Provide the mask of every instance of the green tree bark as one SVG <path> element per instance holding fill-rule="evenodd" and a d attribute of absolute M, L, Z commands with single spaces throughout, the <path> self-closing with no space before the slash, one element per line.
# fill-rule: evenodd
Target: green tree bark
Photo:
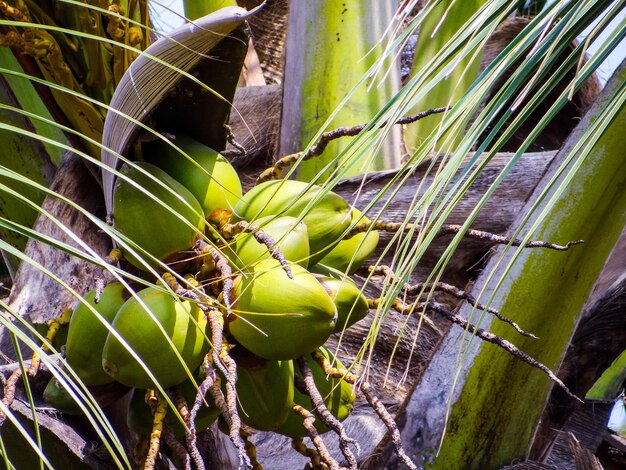
<path fill-rule="evenodd" d="M 536 334 L 540 339 L 523 338 L 512 334 L 509 326 L 483 316 L 480 326 L 511 341 L 521 349 L 553 370 L 557 370 L 570 339 L 585 301 L 610 251 L 626 223 L 626 162 L 621 158 L 626 115 L 623 104 L 626 99 L 626 65 L 622 65 L 594 106 L 565 144 L 522 214 L 531 214 L 530 219 L 518 221 L 514 226 L 528 226 L 541 221 L 533 237 L 557 242 L 584 239 L 585 243 L 562 253 L 533 249 L 497 251 L 474 286 L 472 294 L 481 301 L 499 309 L 523 328 Z M 552 384 L 544 374 L 492 345 L 473 339 L 468 347 L 462 346 L 471 335 L 456 327 L 438 351 L 409 406 L 409 419 L 430 432 L 421 451 L 422 458 L 435 453 L 433 468 L 498 468 L 525 457 Z M 581 147 L 593 127 L 609 124 L 592 150 Z M 568 158 L 586 150 L 590 151 L 577 169 L 578 160 L 574 157 L 561 174 L 556 172 Z M 460 313 L 476 324 L 481 314 L 470 307 Z M 548 202 L 558 189 L 563 189 L 555 203 Z M 571 170 L 576 170 L 569 181 L 565 181 Z"/>

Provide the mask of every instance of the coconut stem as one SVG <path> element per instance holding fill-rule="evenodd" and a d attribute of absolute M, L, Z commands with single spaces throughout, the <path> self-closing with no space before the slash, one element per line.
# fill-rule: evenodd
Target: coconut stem
<path fill-rule="evenodd" d="M 420 311 L 412 311 L 411 314 L 416 313 L 421 316 L 421 320 L 425 323 L 436 332 L 438 332 L 442 337 L 444 333 L 437 327 L 434 322 Z M 406 311 L 411 307 L 396 298 L 392 303 L 391 308 L 395 310 L 399 313 L 407 314 L 410 312 Z M 368 307 L 371 309 L 376 309 L 382 302 L 383 306 L 387 300 L 383 297 L 381 298 L 371 299 L 367 299 L 368 303 Z"/>
<path fill-rule="evenodd" d="M 22 369 L 15 369 L 11 374 L 7 380 L 4 387 L 4 394 L 2 399 L 2 403 L 6 406 L 7 410 L 11 406 L 15 398 L 16 388 L 18 380 L 22 377 Z M 5 421 L 7 416 L 3 410 L 0 410 L 0 428 Z"/>
<path fill-rule="evenodd" d="M 374 411 L 387 428 L 390 434 L 398 457 L 408 468 L 413 469 L 417 468 L 413 463 L 406 453 L 402 445 L 400 433 L 394 420 L 383 404 L 375 395 L 371 389 L 369 382 L 360 379 L 354 374 L 342 368 L 334 368 L 323 354 L 318 349 L 312 353 L 313 359 L 319 364 L 328 376 L 341 379 L 355 386 L 358 384 L 359 389 L 363 392 L 366 399 Z"/>
<path fill-rule="evenodd" d="M 241 436 L 244 441 L 245 445 L 245 449 L 248 456 L 252 465 L 252 470 L 263 470 L 263 466 L 258 462 L 257 457 L 257 452 L 255 444 L 251 441 L 249 433 L 241 429 Z"/>
<path fill-rule="evenodd" d="M 49 345 L 51 345 L 62 326 L 69 324 L 73 312 L 70 308 L 65 308 L 60 316 L 52 319 L 47 322 L 48 329 L 46 333 L 46 341 L 43 342 L 41 348 L 45 352 L 50 352 L 50 348 Z M 41 364 L 41 357 L 37 352 L 33 352 L 31 363 L 27 372 L 29 377 L 34 377 L 37 373 Z"/>
<path fill-rule="evenodd" d="M 527 248 L 545 248 L 560 251 L 567 251 L 571 246 L 583 243 L 583 240 L 570 241 L 564 245 L 560 245 L 548 242 L 533 240 L 525 243 L 521 240 L 507 237 L 489 232 L 472 229 L 468 229 L 463 232 L 463 226 L 459 225 L 443 225 L 436 234 L 437 237 L 462 232 L 465 238 L 518 247 L 521 246 Z M 354 226 L 343 238 L 344 240 L 349 239 L 358 234 L 371 230 L 376 230 L 393 233 L 401 231 L 407 232 L 411 231 L 420 232 L 423 228 L 423 224 L 403 223 L 393 222 L 382 220 L 362 222 Z"/>
<path fill-rule="evenodd" d="M 347 436 L 344 427 L 339 421 L 328 409 L 325 404 L 322 396 L 316 386 L 312 371 L 304 357 L 297 358 L 298 367 L 302 373 L 302 384 L 306 393 L 311 399 L 314 409 L 315 414 L 319 417 L 321 421 L 331 429 L 338 435 L 340 447 L 345 458 L 351 469 L 357 470 L 358 466 L 357 459 L 349 447 L 349 444 L 354 444 L 358 453 L 359 449 L 357 441 Z M 298 385 L 298 379 L 295 384 Z"/>
<path fill-rule="evenodd" d="M 330 454 L 325 444 L 314 425 L 315 417 L 314 415 L 300 405 L 294 405 L 292 410 L 303 418 L 303 425 L 309 437 L 317 450 L 317 454 L 321 460 L 323 462 L 332 470 L 339 470 L 339 464 Z"/>
<path fill-rule="evenodd" d="M 368 403 L 383 422 L 387 428 L 391 436 L 391 439 L 394 445 L 397 456 L 407 467 L 413 470 L 417 470 L 417 466 L 413 463 L 406 453 L 402 445 L 401 435 L 393 418 L 386 409 L 382 403 L 373 392 L 369 383 L 367 382 L 363 382 L 360 387 Z"/>
<path fill-rule="evenodd" d="M 228 124 L 224 124 L 224 128 L 226 131 L 226 138 L 227 142 L 231 144 L 235 149 L 230 151 L 223 150 L 219 153 L 223 156 L 228 159 L 236 157 L 245 157 L 247 153 L 246 149 L 241 143 L 237 142 L 233 132 L 231 128 Z"/>
<path fill-rule="evenodd" d="M 179 458 L 182 461 L 184 470 L 191 470 L 191 458 L 189 453 L 185 447 L 181 443 L 177 441 L 171 430 L 166 426 L 165 426 L 162 433 L 164 441 L 167 445 Z M 204 469 L 203 461 L 201 460 L 202 467 L 196 467 Z"/>
<path fill-rule="evenodd" d="M 205 470 L 204 462 L 197 447 L 195 423 L 195 415 L 192 416 L 185 399 L 181 393 L 179 387 L 175 387 L 172 391 L 172 397 L 178 411 L 185 425 L 185 442 L 189 453 L 188 457 L 193 458 L 193 460 L 197 470 Z"/>
<path fill-rule="evenodd" d="M 138 440 L 132 451 L 132 456 L 136 467 L 139 468 L 142 466 L 145 460 L 144 457 L 147 453 L 149 441 L 148 437 L 142 434 L 140 435 Z"/>
<path fill-rule="evenodd" d="M 211 388 L 215 380 L 215 370 L 212 365 L 211 357 L 211 353 L 207 353 L 204 358 L 203 362 L 201 366 L 205 374 L 205 378 L 199 385 L 194 401 L 194 403 L 189 413 L 189 419 L 191 423 L 195 423 L 196 417 L 201 407 L 206 403 L 204 398 Z M 194 428 L 195 424 L 187 424 L 190 430 Z"/>
<path fill-rule="evenodd" d="M 221 415 L 225 420 L 229 428 L 229 437 L 237 450 L 240 461 L 240 465 L 250 468 L 252 464 L 246 452 L 244 441 L 241 436 L 241 421 L 237 409 L 237 403 L 235 383 L 237 379 L 236 368 L 236 364 L 228 354 L 224 355 L 220 354 L 218 358 L 213 357 L 213 363 L 221 359 L 224 363 L 226 370 L 226 381 L 225 385 L 226 389 L 226 397 L 220 386 L 221 381 L 219 376 L 216 375 L 210 390 L 212 396 L 216 405 L 220 411 Z"/>
<path fill-rule="evenodd" d="M 260 174 L 255 183 L 257 185 L 264 182 L 282 177 L 284 169 L 294 164 L 299 161 L 309 160 L 322 154 L 330 142 L 342 137 L 354 137 L 368 127 L 371 123 L 364 123 L 351 127 L 341 127 L 321 134 L 317 142 L 311 146 L 306 152 L 299 152 L 282 157 L 271 167 L 265 170 Z M 444 112 L 450 108 L 446 107 L 441 107 L 427 110 L 414 115 L 401 118 L 394 122 L 394 124 L 408 124 L 422 119 L 431 115 Z M 378 127 L 378 129 L 385 127 L 389 122 L 385 122 Z"/>
<path fill-rule="evenodd" d="M 203 257 L 210 256 L 215 267 L 215 269 L 218 273 L 222 282 L 222 294 L 224 306 L 226 309 L 226 315 L 230 316 L 232 305 L 231 307 L 230 294 L 233 286 L 232 271 L 228 260 L 221 252 L 211 245 L 199 239 L 194 246 L 193 249 L 197 254 Z"/>
<path fill-rule="evenodd" d="M 166 400 L 154 390 L 148 390 L 146 394 L 146 401 L 152 410 L 153 416 L 153 425 L 149 440 L 148 454 L 147 455 L 143 465 L 143 470 L 153 470 L 156 464 L 156 460 L 160 447 L 161 437 L 163 429 L 163 425 L 167 410 L 168 405 Z"/>
<path fill-rule="evenodd" d="M 41 349 L 46 352 L 50 351 L 49 346 L 53 341 L 62 325 L 68 324 L 72 314 L 72 309 L 64 309 L 61 315 L 57 318 L 47 321 L 48 329 L 46 335 L 46 341 L 42 344 Z M 13 371 L 5 382 L 4 386 L 2 402 L 7 408 L 10 408 L 15 398 L 17 384 L 22 375 L 22 369 L 21 366 Z M 34 377 L 39 370 L 41 363 L 41 357 L 37 352 L 33 352 L 29 367 L 26 371 L 28 377 Z M 0 429 L 7 417 L 4 411 L 0 410 Z"/>
<path fill-rule="evenodd" d="M 240 452 L 240 463 L 251 466 L 251 463 L 245 451 L 245 445 L 241 436 L 241 420 L 237 410 L 237 394 L 236 390 L 237 374 L 237 366 L 234 360 L 229 356 L 229 344 L 222 344 L 222 348 L 220 353 L 219 358 L 227 369 L 226 381 L 225 385 L 226 389 L 226 402 L 228 411 L 228 415 L 225 417 L 229 423 L 230 438 L 234 442 Z"/>
<path fill-rule="evenodd" d="M 304 443 L 303 438 L 293 438 L 291 444 L 293 449 L 305 457 L 309 458 L 312 469 L 317 470 L 328 468 L 322 466 L 321 460 L 319 452 L 315 449 L 307 447 Z M 307 413 L 312 416 L 307 410 L 303 410 Z M 291 410 L 295 413 L 298 413 L 294 410 Z M 316 429 L 313 427 L 314 431 Z M 306 419 L 306 415 L 304 418 Z"/>

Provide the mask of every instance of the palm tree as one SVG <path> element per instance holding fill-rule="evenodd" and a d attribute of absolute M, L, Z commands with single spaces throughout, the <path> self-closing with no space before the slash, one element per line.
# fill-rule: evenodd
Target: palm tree
<path fill-rule="evenodd" d="M 624 225 L 620 187 L 624 167 L 617 155 L 623 118 L 623 68 L 618 71 L 556 154 L 527 154 L 551 121 L 563 122 L 558 113 L 625 34 L 622 24 L 604 39 L 597 37 L 608 21 L 622 10 L 622 2 L 581 0 L 540 5 L 537 13 L 479 75 L 475 64 L 488 38 L 522 4 L 495 0 L 476 3 L 459 26 L 431 20 L 459 2 L 430 2 L 420 10 L 416 2 L 403 2 L 399 17 L 409 26 L 383 29 L 379 59 L 366 67 L 363 80 L 342 92 L 356 97 L 362 88 L 382 80 L 391 57 L 419 30 L 422 38 L 429 27 L 448 38 L 429 56 L 420 56 L 421 65 L 396 94 L 348 126 L 368 122 L 364 130 L 325 159 L 326 188 L 335 187 L 373 220 L 391 219 L 405 224 L 372 264 L 390 264 L 395 275 L 384 279 L 373 274 L 362 277 L 366 293 L 380 297 L 365 325 L 347 329 L 339 343 L 360 376 L 368 379 L 387 405 L 407 407 L 402 438 L 411 458 L 434 459 L 435 466 L 496 468 L 526 457 L 553 382 L 509 353 L 516 350 L 500 338 L 505 338 L 553 371 L 558 369 L 590 290 Z M 14 357 L 6 369 L 8 377 L 35 350 L 58 380 L 79 399 L 94 431 L 117 466 L 130 466 L 123 442 L 75 374 L 60 367 L 41 345 L 44 339 L 28 322 L 43 324 L 75 304 L 102 277 L 121 275 L 104 261 L 111 247 L 102 194 L 90 170 L 99 166 L 105 108 L 135 54 L 141 67 L 153 66 L 154 79 L 163 78 L 169 70 L 142 53 L 151 35 L 144 2 L 113 3 L 108 12 L 82 2 L 2 3 L 3 42 L 35 57 L 18 56 L 20 64 L 5 49 L 2 59 L 4 108 L 15 121 L 2 120 L 3 135 L 27 150 L 2 160 L 2 193 L 8 201 L 2 221 L 2 248 L 13 283 L 10 297 L 1 306 L 16 319 L 10 323 L 4 315 L 2 353 Z M 497 232 L 508 230 L 524 244 L 534 238 L 562 243 L 582 239 L 586 242 L 563 253 L 504 246 L 493 253 L 469 292 L 476 301 L 450 313 L 457 303 L 431 296 L 430 286 L 441 281 L 467 282 L 464 268 L 476 261 L 454 261 L 454 252 L 481 257 L 486 245 L 466 248 L 460 238 L 470 226 Z M 366 163 L 360 169 L 367 175 L 344 181 L 353 161 L 369 162 L 371 154 L 389 142 L 396 121 L 416 106 L 449 108 L 420 140 L 410 144 L 404 165 L 390 173 L 369 175 Z M 54 464 L 57 450 L 64 445 L 79 456 L 80 433 L 60 443 L 52 437 L 50 420 L 16 400 L 10 409 L 2 409 L 18 436 L 28 434 L 40 462 Z M 201 52 L 218 58 L 223 73 L 208 79 L 208 85 L 228 99 L 240 72 L 228 59 L 242 52 L 238 46 L 217 41 Z M 137 136 L 151 139 L 149 125 L 161 130 L 186 117 L 154 115 L 145 130 L 117 125 L 104 141 L 109 150 L 125 152 Z M 429 318 L 417 311 L 401 319 L 390 313 L 405 284 L 426 280 L 420 293 L 430 297 L 422 305 Z M 387 428 L 379 422 L 370 436 L 365 435 L 371 415 L 356 416 L 346 427 L 361 433 L 362 459 L 379 468 L 382 463 L 371 458 Z M 215 148 L 226 143 L 222 122 L 231 110 L 218 99 L 215 114 L 191 116 L 202 126 L 213 126 L 207 134 Z M 502 188 L 514 188 L 520 210 L 484 215 Z M 541 339 L 526 338 L 474 307 L 479 303 L 495 308 Z M 581 62 L 585 43 L 571 48 L 572 41 L 594 23 L 588 38 L 602 44 L 586 62 Z M 269 469 L 302 464 L 291 452 L 275 460 L 265 457 Z M 4 461 L 18 462 L 8 431 L 0 441 Z M 461 227 L 452 238 L 437 244 L 436 234 L 454 219 Z M 38 397 L 36 381 L 25 380 L 25 400 L 32 409 Z M 273 450 L 268 435 L 255 435 L 260 460 Z M 245 44 L 237 19 L 223 34 L 235 33 L 235 43 Z M 361 183 L 373 175 L 375 190 L 368 196 Z M 412 441 L 416 432 L 429 431 L 420 449 Z M 433 93 L 434 86 L 448 77 L 449 91 Z M 445 103 L 425 104 L 429 95 L 450 97 Z M 491 339 L 509 351 L 499 351 L 479 340 Z M 213 456 L 226 469 L 227 451 Z M 619 344 L 608 353 L 615 356 L 623 350 L 623 336 Z M 13 170 L 26 163 L 38 173 Z M 321 131 L 302 137 L 302 148 Z M 45 43 L 45 55 L 28 47 Z M 82 464 L 94 466 L 94 456 L 86 456 Z M 498 335 L 494 337 L 476 330 L 477 325 Z M 461 209 L 468 197 L 474 198 L 470 209 Z M 506 157 L 496 153 L 504 147 L 513 153 Z M 522 185 L 539 168 L 537 180 Z M 173 76 L 189 70 L 178 64 Z M 554 99 L 546 105 L 542 98 L 551 92 Z M 455 68 L 465 80 L 453 81 Z M 84 22 L 85 13 L 97 22 Z M 587 390 L 572 388 L 581 397 Z M 96 31 L 83 28 L 100 24 Z"/>

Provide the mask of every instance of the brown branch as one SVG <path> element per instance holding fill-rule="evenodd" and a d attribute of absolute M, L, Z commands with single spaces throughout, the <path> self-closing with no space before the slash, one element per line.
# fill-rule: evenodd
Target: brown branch
<path fill-rule="evenodd" d="M 583 240 L 579 240 L 571 241 L 564 245 L 553 244 L 553 243 L 534 240 L 525 243 L 518 239 L 514 239 L 489 232 L 472 229 L 468 229 L 463 233 L 463 237 L 476 240 L 492 242 L 498 244 L 507 244 L 517 247 L 521 246 L 527 248 L 545 248 L 560 251 L 567 251 L 571 246 L 583 243 Z M 422 224 L 392 222 L 383 220 L 376 220 L 378 221 L 363 222 L 356 225 L 343 237 L 344 240 L 369 230 L 376 230 L 394 233 L 401 231 L 407 232 L 414 230 L 419 233 L 422 229 Z M 452 234 L 457 234 L 463 230 L 463 225 L 443 225 L 437 233 L 437 237 Z"/>
<path fill-rule="evenodd" d="M 399 313 L 403 314 L 407 314 L 407 305 L 399 299 L 395 299 L 392 303 L 390 307 Z M 427 325 L 441 336 L 443 336 L 443 332 L 439 328 L 432 320 L 423 314 L 419 313 L 423 322 Z M 367 299 L 368 304 L 368 308 L 372 309 L 376 309 L 380 304 L 384 304 L 387 300 L 383 297 L 381 298 L 371 299 Z M 411 306 L 414 304 L 410 304 Z"/>
<path fill-rule="evenodd" d="M 53 342 L 61 327 L 68 324 L 73 312 L 70 308 L 65 308 L 60 316 L 47 322 L 48 329 L 46 333 L 46 341 L 43 342 L 41 348 L 45 352 L 50 352 L 50 346 Z M 30 365 L 27 371 L 28 377 L 34 377 L 38 372 L 41 365 L 41 356 L 34 350 Z"/>
<path fill-rule="evenodd" d="M 514 345 L 508 341 L 490 332 L 484 330 L 473 325 L 461 316 L 448 310 L 442 305 L 436 302 L 431 302 L 422 303 L 422 308 L 426 308 L 441 314 L 453 322 L 484 341 L 494 344 L 498 346 L 524 362 L 544 372 L 551 380 L 562 388 L 569 396 L 582 403 L 583 401 L 571 392 L 565 384 L 546 366 L 532 357 L 520 350 Z"/>
<path fill-rule="evenodd" d="M 143 470 L 154 470 L 156 463 L 156 459 L 160 448 L 161 436 L 162 435 L 164 419 L 166 415 L 168 407 L 167 401 L 159 394 L 153 390 L 149 390 L 146 394 L 146 401 L 152 410 L 153 418 L 153 423 L 149 441 L 148 453 L 142 467 Z"/>
<path fill-rule="evenodd" d="M 402 289 L 405 294 L 411 296 L 421 296 L 431 292 L 444 292 L 458 299 L 467 301 L 471 305 L 476 308 L 491 314 L 500 320 L 509 324 L 521 335 L 537 339 L 537 336 L 522 329 L 512 320 L 502 315 L 498 310 L 478 302 L 471 294 L 452 285 L 442 282 L 431 282 L 427 283 L 405 284 Z M 395 280 L 395 275 L 389 267 L 384 265 L 370 266 L 363 269 L 366 274 L 379 275 L 387 277 L 388 279 Z M 403 304 L 399 300 L 392 306 L 400 313 L 404 313 Z M 377 300 L 370 300 L 370 305 L 375 305 Z M 377 302 L 382 302 L 379 298 Z"/>
<path fill-rule="evenodd" d="M 314 470 L 327 470 L 328 466 L 324 465 L 321 461 L 320 453 L 315 449 L 307 447 L 304 443 L 303 438 L 293 438 L 291 444 L 293 449 L 295 450 L 303 456 L 309 459 L 311 468 Z M 298 414 L 295 410 L 291 409 L 294 413 Z M 314 416 L 309 413 L 309 415 L 313 416 L 313 420 L 315 419 Z M 315 429 L 314 425 L 313 427 L 314 431 Z M 304 417 L 305 419 L 308 415 Z"/>
<path fill-rule="evenodd" d="M 140 469 L 143 464 L 145 460 L 145 457 L 148 451 L 149 440 L 147 436 L 143 435 L 140 435 L 138 440 L 132 451 L 132 457 L 136 467 Z"/>
<path fill-rule="evenodd" d="M 220 275 L 223 283 L 222 290 L 223 302 L 228 316 L 230 315 L 231 307 L 230 294 L 233 286 L 232 271 L 228 259 L 214 247 L 202 240 L 198 240 L 193 248 L 196 253 L 202 256 L 210 255 L 214 263 L 215 268 Z"/>
<path fill-rule="evenodd" d="M 326 357 L 318 350 L 312 353 L 312 358 L 316 361 L 328 376 L 341 379 L 352 385 L 357 386 L 364 394 L 368 403 L 387 428 L 390 433 L 397 455 L 404 464 L 409 468 L 413 470 L 417 468 L 407 455 L 402 445 L 400 433 L 394 420 L 391 415 L 386 409 L 383 403 L 379 400 L 371 389 L 369 382 L 360 379 L 354 374 L 342 368 L 337 368 L 333 367 Z"/>
<path fill-rule="evenodd" d="M 223 341 L 223 317 L 217 309 L 203 301 L 198 293 L 182 287 L 171 273 L 165 273 L 162 278 L 176 294 L 193 299 L 205 313 L 211 330 L 211 336 L 212 348 L 210 352 L 212 362 L 205 357 L 203 365 L 207 377 L 212 377 L 212 366 L 217 367 L 222 373 L 225 379 L 226 397 L 221 391 L 217 377 L 208 380 L 206 385 L 209 389 L 222 415 L 229 425 L 229 435 L 239 454 L 241 464 L 250 467 L 250 461 L 245 452 L 245 445 L 240 435 L 241 427 L 241 421 L 237 411 L 236 383 L 237 379 L 236 362 L 228 355 L 229 345 Z M 203 242 L 203 245 L 198 245 L 199 250 L 205 253 L 210 253 L 215 261 L 217 269 L 223 273 L 227 270 L 229 277 L 232 273 L 227 263 L 225 267 L 220 265 L 226 258 L 211 246 Z M 224 297 L 230 296 L 226 289 L 226 283 L 224 283 Z M 196 287 L 200 293 L 204 295 L 201 288 Z M 196 397 L 195 408 L 199 397 Z"/>
<path fill-rule="evenodd" d="M 568 242 L 564 245 L 560 245 L 552 243 L 535 240 L 524 243 L 524 242 L 518 239 L 513 239 L 488 232 L 471 229 L 468 229 L 463 236 L 467 238 L 484 241 L 487 241 L 499 244 L 509 244 L 516 247 L 521 246 L 527 248 L 545 248 L 560 251 L 566 251 L 572 246 L 579 244 L 584 243 L 584 240 L 577 240 Z M 449 234 L 455 234 L 461 231 L 462 226 L 458 225 L 443 225 L 437 236 L 441 236 Z"/>
<path fill-rule="evenodd" d="M 237 380 L 236 363 L 228 354 L 228 345 L 224 344 L 218 358 L 215 354 L 213 358 L 214 363 L 222 361 L 225 371 L 224 376 L 226 380 L 225 384 L 226 394 L 223 393 L 220 387 L 220 378 L 216 376 L 210 390 L 216 405 L 220 411 L 221 415 L 225 420 L 229 428 L 229 436 L 239 455 L 240 465 L 250 468 L 251 464 L 250 460 L 246 452 L 245 443 L 241 436 L 241 420 L 237 410 L 236 382 Z"/>
<path fill-rule="evenodd" d="M 292 410 L 303 418 L 303 425 L 309 437 L 314 445 L 321 460 L 323 462 L 332 470 L 339 470 L 340 468 L 338 463 L 330 454 L 325 444 L 314 425 L 315 420 L 315 416 L 303 407 L 299 405 L 294 405 Z"/>
<path fill-rule="evenodd" d="M 354 444 L 359 449 L 358 443 L 353 439 L 348 437 L 343 426 L 337 418 L 329 411 L 324 402 L 324 400 L 315 383 L 312 371 L 304 357 L 297 358 L 297 363 L 302 374 L 302 383 L 299 385 L 304 387 L 306 393 L 310 398 L 314 407 L 314 412 L 324 424 L 334 431 L 339 438 L 339 444 L 343 454 L 351 469 L 356 470 L 358 466 L 356 458 L 350 449 L 348 444 Z M 296 376 L 296 386 L 299 382 L 299 378 Z"/>
<path fill-rule="evenodd" d="M 49 344 L 52 344 L 61 326 L 68 324 L 72 314 L 72 309 L 64 309 L 62 314 L 57 318 L 47 321 L 48 329 L 46 335 L 46 341 L 42 344 L 41 349 L 45 352 L 50 352 Z M 9 409 L 14 401 L 18 381 L 22 376 L 22 370 L 21 365 L 17 362 L 18 368 L 14 369 L 4 385 L 2 403 Z M 35 377 L 39 370 L 41 365 L 41 357 L 37 352 L 33 352 L 31 360 L 26 372 L 28 377 Z M 0 412 L 0 429 L 7 417 L 1 409 Z"/>
<path fill-rule="evenodd" d="M 204 380 L 200 383 L 191 409 L 189 415 L 189 419 L 193 424 L 200 409 L 205 403 L 205 398 L 204 398 L 213 385 L 215 378 L 215 369 L 212 367 L 211 354 L 207 353 L 204 358 L 203 362 L 201 366 L 205 374 Z"/>
<path fill-rule="evenodd" d="M 174 435 L 169 427 L 165 426 L 162 433 L 164 441 L 168 446 L 179 458 L 182 461 L 184 470 L 192 470 L 191 463 L 191 458 L 189 453 L 185 447 L 181 443 L 177 441 Z M 204 465 L 200 468 L 204 469 Z"/>
<path fill-rule="evenodd" d="M 396 453 L 399 459 L 411 470 L 417 470 L 417 466 L 413 463 L 404 450 L 401 439 L 401 435 L 397 426 L 393 418 L 386 409 L 382 403 L 373 392 L 369 383 L 364 381 L 360 386 L 360 389 L 363 393 L 368 403 L 385 425 L 390 433 L 392 442 L 395 448 Z"/>
<path fill-rule="evenodd" d="M 197 470 L 205 470 L 204 462 L 199 452 L 197 445 L 195 423 L 195 419 L 196 415 L 192 415 L 189 409 L 186 401 L 181 392 L 179 387 L 172 388 L 172 397 L 177 410 L 185 425 L 185 441 L 187 449 L 187 455 L 190 460 L 193 459 L 195 466 Z"/>
<path fill-rule="evenodd" d="M 219 153 L 224 157 L 229 159 L 236 157 L 245 157 L 247 153 L 246 148 L 241 144 L 237 141 L 231 128 L 228 124 L 223 124 L 226 131 L 226 138 L 227 142 L 231 144 L 234 148 L 234 150 L 223 150 Z"/>
<path fill-rule="evenodd" d="M 255 184 L 257 185 L 263 182 L 280 178 L 285 168 L 294 164 L 300 159 L 303 161 L 313 158 L 322 154 L 330 142 L 342 137 L 352 137 L 357 135 L 365 129 L 371 123 L 364 123 L 350 127 L 341 127 L 321 134 L 317 142 L 310 147 L 306 152 L 299 152 L 282 157 L 271 167 L 263 171 L 259 176 Z M 394 124 L 408 124 L 424 118 L 434 114 L 445 112 L 450 107 L 441 107 L 430 109 L 414 115 L 398 119 Z M 386 121 L 377 128 L 379 129 L 389 124 Z"/>
<path fill-rule="evenodd" d="M 404 291 L 409 295 L 414 295 L 419 292 L 433 290 L 443 292 L 451 295 L 458 299 L 467 301 L 472 306 L 478 309 L 486 312 L 494 316 L 498 319 L 510 325 L 521 335 L 537 339 L 538 337 L 531 333 L 525 331 L 515 322 L 507 317 L 503 316 L 498 310 L 480 303 L 469 293 L 452 285 L 441 282 L 437 282 L 435 283 L 420 283 L 405 286 Z"/>
<path fill-rule="evenodd" d="M 234 413 L 232 407 L 232 403 L 229 403 L 224 395 L 220 386 L 221 380 L 217 375 L 210 389 L 210 392 L 216 405 L 229 428 L 229 436 L 237 451 L 239 458 L 240 466 L 250 467 L 251 463 L 245 449 L 245 444 L 240 434 L 241 428 L 241 422 L 235 404 Z"/>
<path fill-rule="evenodd" d="M 22 375 L 22 369 L 15 369 L 11 374 L 7 380 L 4 387 L 4 395 L 2 399 L 2 402 L 6 407 L 8 409 L 14 401 L 17 383 Z M 3 410 L 0 410 L 0 427 L 2 426 L 7 416 Z"/>
<path fill-rule="evenodd" d="M 245 449 L 248 456 L 250 460 L 252 466 L 252 470 L 263 470 L 262 465 L 258 462 L 257 458 L 257 454 L 256 447 L 249 437 L 250 435 L 242 430 L 241 434 L 245 444 Z"/>

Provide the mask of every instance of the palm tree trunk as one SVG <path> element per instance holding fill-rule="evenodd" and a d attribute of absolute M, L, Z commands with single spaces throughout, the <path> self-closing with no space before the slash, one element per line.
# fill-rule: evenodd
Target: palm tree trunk
<path fill-rule="evenodd" d="M 626 223 L 626 198 L 623 190 L 626 179 L 626 165 L 621 157 L 622 134 L 626 121 L 626 112 L 623 108 L 615 117 L 607 118 L 606 107 L 623 88 L 626 67 L 624 63 L 605 88 L 601 96 L 564 145 L 522 214 L 527 214 L 558 168 L 588 129 L 604 119 L 611 119 L 610 125 L 538 230 L 542 238 L 563 241 L 583 238 L 586 243 L 566 253 L 547 253 L 534 250 L 524 251 L 517 257 L 514 270 L 503 278 L 503 270 L 518 252 L 498 250 L 476 282 L 472 294 L 487 301 L 527 329 L 537 333 L 542 339 L 512 340 L 524 351 L 554 370 L 558 368 L 569 343 L 584 303 L 608 255 Z M 435 468 L 496 468 L 525 457 L 552 384 L 544 375 L 490 345 L 473 340 L 465 350 L 462 346 L 469 338 L 462 328 L 454 327 L 433 358 L 407 408 L 404 441 L 413 455 L 419 455 L 420 460 L 434 460 Z M 480 322 L 481 327 L 508 338 L 511 332 L 485 315 Z M 462 316 L 478 321 L 479 314 L 470 308 L 461 309 Z M 521 226 L 519 220 L 512 227 Z"/>

